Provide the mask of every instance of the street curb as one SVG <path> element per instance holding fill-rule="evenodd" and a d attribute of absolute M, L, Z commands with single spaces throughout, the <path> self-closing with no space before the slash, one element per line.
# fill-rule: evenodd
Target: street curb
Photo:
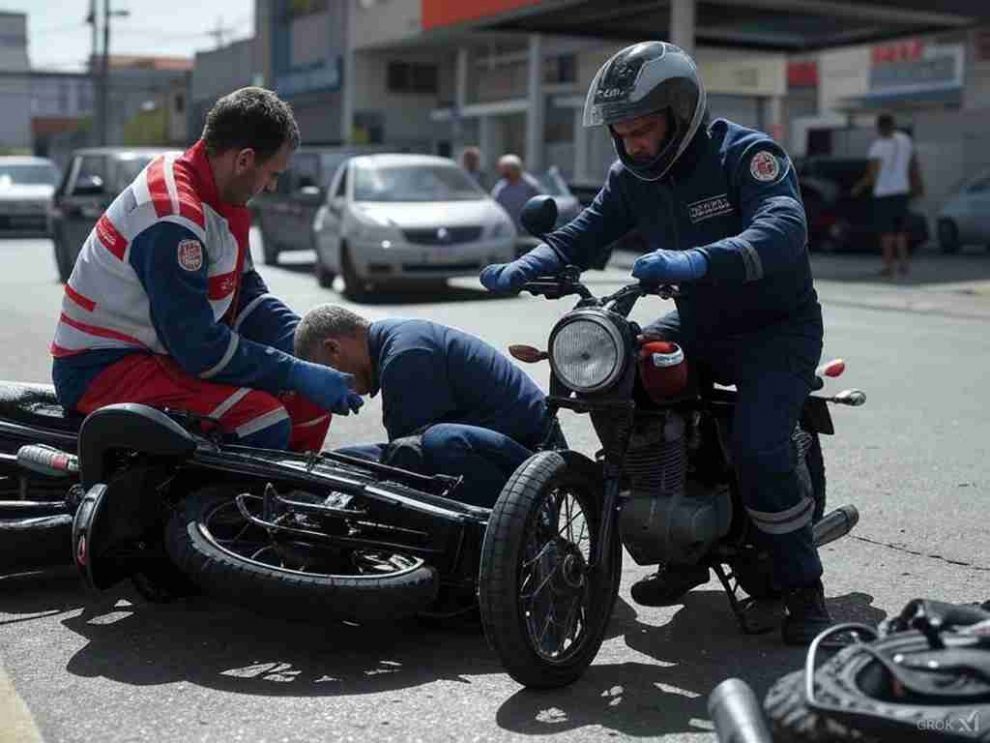
<path fill-rule="evenodd" d="M 0 726 L 0 743 L 39 743 L 43 740 L 30 712 L 18 694 L 2 666 L 0 666 L 0 718 L 3 722 Z"/>

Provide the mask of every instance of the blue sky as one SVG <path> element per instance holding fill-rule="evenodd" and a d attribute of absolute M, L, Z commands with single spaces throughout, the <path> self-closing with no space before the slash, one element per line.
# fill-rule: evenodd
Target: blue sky
<path fill-rule="evenodd" d="M 225 40 L 241 39 L 253 34 L 254 0 L 209 0 L 205 2 L 190 2 L 186 0 L 112 0 L 111 8 L 130 11 L 130 16 L 123 18 L 113 18 L 110 53 L 191 56 L 195 51 L 215 48 L 216 40 L 208 33 L 216 28 L 219 20 L 226 27 Z M 90 52 L 91 42 L 91 27 L 84 22 L 89 10 L 89 0 L 0 0 L 0 10 L 26 12 L 28 16 L 28 51 L 32 66 L 36 68 L 61 70 L 82 69 Z"/>

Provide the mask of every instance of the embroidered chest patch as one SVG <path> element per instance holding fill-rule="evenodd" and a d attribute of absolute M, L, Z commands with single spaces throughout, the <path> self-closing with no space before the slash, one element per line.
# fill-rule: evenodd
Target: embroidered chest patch
<path fill-rule="evenodd" d="M 203 266 L 203 246 L 198 240 L 192 239 L 185 239 L 178 242 L 178 263 L 184 270 L 192 272 L 198 271 Z"/>
<path fill-rule="evenodd" d="M 694 202 L 688 205 L 688 213 L 690 221 L 694 224 L 716 217 L 732 214 L 733 208 L 727 197 L 727 194 L 722 194 Z"/>

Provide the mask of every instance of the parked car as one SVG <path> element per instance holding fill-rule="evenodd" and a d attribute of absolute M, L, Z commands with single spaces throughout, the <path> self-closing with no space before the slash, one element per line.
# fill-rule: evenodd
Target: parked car
<path fill-rule="evenodd" d="M 55 193 L 49 216 L 56 264 L 60 280 L 64 283 L 68 280 L 83 244 L 99 217 L 115 198 L 155 156 L 172 150 L 157 148 L 135 148 L 108 147 L 80 149 L 74 152 L 60 184 Z"/>
<path fill-rule="evenodd" d="M 33 157 L 0 157 L 0 229 L 44 234 L 48 231 L 47 215 L 55 189 L 61 177 L 57 168 L 49 159 Z"/>
<path fill-rule="evenodd" d="M 956 253 L 963 244 L 982 244 L 990 248 L 990 169 L 966 181 L 957 192 L 946 201 L 937 216 L 937 233 L 940 249 L 945 253 Z"/>
<path fill-rule="evenodd" d="M 383 284 L 442 281 L 450 277 L 477 274 L 486 264 L 513 260 L 516 232 L 511 220 L 501 207 L 452 160 L 435 156 L 406 154 L 378 154 L 352 157 L 339 167 L 330 187 L 328 199 L 318 210 L 313 223 L 317 256 L 314 270 L 321 286 L 330 287 L 337 274 L 343 277 L 346 294 L 353 298 L 363 298 L 374 286 Z"/>
<path fill-rule="evenodd" d="M 867 194 L 853 197 L 850 192 L 853 186 L 866 172 L 868 160 L 864 158 L 842 158 L 827 156 L 816 156 L 795 161 L 801 193 L 807 217 L 810 249 L 825 252 L 844 250 L 879 251 L 879 241 L 874 225 L 871 196 Z M 907 227 L 910 250 L 915 249 L 929 239 L 927 222 L 922 214 L 912 210 L 908 214 Z"/>
<path fill-rule="evenodd" d="M 563 226 L 575 218 L 584 209 L 578 199 L 572 192 L 556 166 L 551 166 L 547 171 L 536 177 L 541 189 L 541 193 L 551 196 L 557 205 L 558 216 L 555 227 Z M 518 234 L 516 244 L 517 255 L 522 255 L 541 241 L 528 234 Z"/>
<path fill-rule="evenodd" d="M 311 148 L 303 147 L 294 153 L 287 170 L 280 176 L 276 192 L 262 194 L 252 200 L 251 204 L 262 239 L 264 263 L 268 265 L 277 265 L 279 255 L 284 252 L 316 249 L 312 224 L 317 211 L 325 201 L 328 187 L 339 166 L 347 159 L 357 154 L 369 154 L 384 149 L 380 147 L 353 147 Z"/>

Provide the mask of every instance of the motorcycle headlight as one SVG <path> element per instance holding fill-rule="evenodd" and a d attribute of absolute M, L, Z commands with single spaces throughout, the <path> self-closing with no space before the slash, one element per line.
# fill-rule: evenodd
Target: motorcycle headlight
<path fill-rule="evenodd" d="M 618 328 L 606 317 L 598 313 L 571 314 L 562 319 L 552 334 L 549 352 L 552 368 L 565 386 L 579 393 L 591 393 L 605 390 L 616 382 L 623 372 L 626 353 L 624 338 Z"/>

